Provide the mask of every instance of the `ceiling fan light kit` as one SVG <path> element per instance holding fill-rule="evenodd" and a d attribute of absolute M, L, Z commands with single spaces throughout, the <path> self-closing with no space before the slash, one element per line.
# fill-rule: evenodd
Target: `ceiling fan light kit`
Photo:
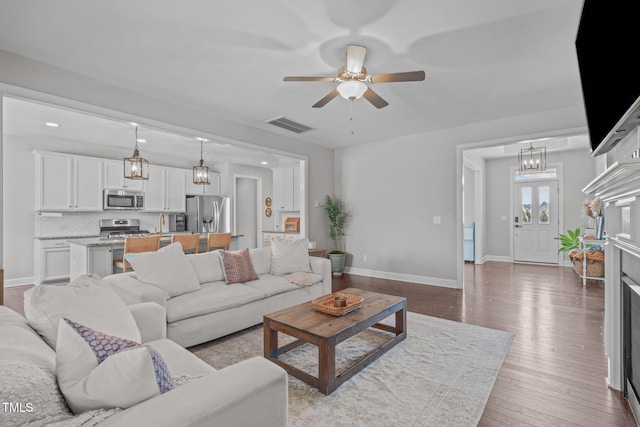
<path fill-rule="evenodd" d="M 367 69 L 363 66 L 366 53 L 366 47 L 355 45 L 348 45 L 346 53 L 346 65 L 339 69 L 336 77 L 286 76 L 283 81 L 314 82 L 339 82 L 338 86 L 311 107 L 316 108 L 320 108 L 339 95 L 348 100 L 356 100 L 363 97 L 378 109 L 388 106 L 388 102 L 378 95 L 367 83 L 372 84 L 378 83 L 423 81 L 425 78 L 425 71 L 417 71 L 371 75 L 367 74 Z"/>
<path fill-rule="evenodd" d="M 138 125 L 135 128 L 135 139 L 136 141 L 132 157 L 124 157 L 124 177 L 133 180 L 149 180 L 149 162 L 140 155 L 138 147 Z"/>
<path fill-rule="evenodd" d="M 367 85 L 360 81 L 356 80 L 351 80 L 342 82 L 337 86 L 337 90 L 344 99 L 351 100 L 355 100 L 361 98 L 364 94 L 368 88 Z"/>

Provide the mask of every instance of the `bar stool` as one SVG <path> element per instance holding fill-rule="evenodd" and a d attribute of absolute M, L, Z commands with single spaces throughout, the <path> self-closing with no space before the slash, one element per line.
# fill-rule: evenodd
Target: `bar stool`
<path fill-rule="evenodd" d="M 171 243 L 179 242 L 181 244 L 182 248 L 185 253 L 199 253 L 200 234 L 173 234 L 172 236 Z"/>
<path fill-rule="evenodd" d="M 155 236 L 135 237 L 125 237 L 123 260 L 113 260 L 113 266 L 121 269 L 124 273 L 132 266 L 124 258 L 127 253 L 134 253 L 155 251 L 159 250 L 161 235 L 153 235 Z"/>
<path fill-rule="evenodd" d="M 231 237 L 231 233 L 208 233 L 207 240 L 207 251 L 217 248 L 223 248 L 228 251 L 230 247 Z"/>

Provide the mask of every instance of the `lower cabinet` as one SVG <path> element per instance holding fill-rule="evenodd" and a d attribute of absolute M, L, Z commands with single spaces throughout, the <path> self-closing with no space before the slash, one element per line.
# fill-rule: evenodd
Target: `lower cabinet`
<path fill-rule="evenodd" d="M 50 239 L 46 240 L 36 239 L 34 243 L 35 248 L 34 252 L 35 256 L 35 280 L 37 284 L 45 282 L 64 280 L 69 279 L 70 267 L 70 245 L 67 239 Z"/>
<path fill-rule="evenodd" d="M 113 273 L 113 250 L 112 246 L 96 246 L 90 247 L 80 244 L 72 244 L 70 254 L 70 280 L 73 280 L 79 276 L 86 274 L 96 274 L 102 278 Z"/>

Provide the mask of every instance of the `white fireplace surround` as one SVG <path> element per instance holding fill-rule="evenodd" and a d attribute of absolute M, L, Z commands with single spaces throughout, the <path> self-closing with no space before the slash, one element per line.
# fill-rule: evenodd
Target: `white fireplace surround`
<path fill-rule="evenodd" d="M 599 197 L 606 203 L 605 212 L 605 227 L 607 234 L 607 242 L 605 246 L 605 317 L 604 325 L 605 341 L 608 364 L 608 375 L 607 382 L 610 387 L 617 390 L 623 390 L 624 381 L 622 344 L 621 269 L 622 251 L 626 252 L 640 260 L 640 158 L 627 158 L 616 162 L 583 189 L 584 193 Z"/>

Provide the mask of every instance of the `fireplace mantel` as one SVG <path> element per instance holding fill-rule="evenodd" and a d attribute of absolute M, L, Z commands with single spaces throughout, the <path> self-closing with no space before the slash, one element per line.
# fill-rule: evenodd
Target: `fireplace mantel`
<path fill-rule="evenodd" d="M 591 194 L 601 198 L 605 202 L 609 202 L 636 196 L 640 194 L 640 158 L 619 160 L 588 184 L 582 191 L 586 194 Z"/>

